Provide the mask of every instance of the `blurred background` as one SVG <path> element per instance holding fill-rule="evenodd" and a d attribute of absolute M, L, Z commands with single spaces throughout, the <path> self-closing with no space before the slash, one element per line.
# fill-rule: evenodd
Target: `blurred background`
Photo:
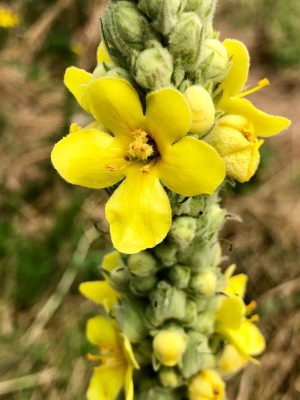
<path fill-rule="evenodd" d="M 84 122 L 85 117 L 63 85 L 63 76 L 66 66 L 74 65 L 92 70 L 95 64 L 95 53 L 99 38 L 99 17 L 103 13 L 104 0 L 10 0 L 0 2 L 0 288 L 0 398 L 14 400 L 82 400 L 92 368 L 85 355 L 91 349 L 84 336 L 85 320 L 98 309 L 77 294 L 80 281 L 98 278 L 98 266 L 103 255 L 111 247 L 103 211 L 104 193 L 65 184 L 50 165 L 49 154 L 54 143 L 67 132 L 70 121 Z M 262 150 L 262 160 L 258 173 L 249 183 L 226 189 L 223 202 L 230 214 L 239 214 L 244 223 L 229 219 L 221 235 L 224 253 L 229 258 L 225 265 L 236 261 L 239 271 L 249 274 L 248 300 L 257 298 L 261 317 L 260 325 L 268 340 L 268 348 L 259 367 L 249 367 L 229 384 L 229 400 L 296 400 L 300 398 L 300 168 L 300 0 L 220 0 L 215 25 L 222 38 L 231 37 L 244 41 L 249 47 L 252 58 L 250 85 L 267 76 L 273 85 L 250 97 L 267 112 L 288 116 L 294 123 L 286 133 L 267 141 Z"/>

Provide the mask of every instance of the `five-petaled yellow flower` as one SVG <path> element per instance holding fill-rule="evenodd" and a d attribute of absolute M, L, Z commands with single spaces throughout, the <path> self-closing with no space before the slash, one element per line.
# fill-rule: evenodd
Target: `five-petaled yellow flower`
<path fill-rule="evenodd" d="M 224 291 L 224 295 L 219 309 L 217 312 L 217 324 L 216 328 L 219 333 L 226 337 L 228 341 L 232 344 L 244 359 L 257 363 L 257 360 L 252 356 L 256 356 L 263 352 L 265 348 L 265 340 L 262 334 L 254 323 L 258 318 L 257 314 L 249 318 L 248 318 L 255 308 L 256 304 L 253 300 L 249 305 L 245 305 L 243 298 L 244 298 L 247 281 L 247 276 L 244 274 L 240 274 L 233 276 L 231 276 L 234 270 L 234 265 L 225 272 L 225 278 L 227 279 L 228 283 Z"/>
<path fill-rule="evenodd" d="M 244 98 L 270 84 L 267 79 L 261 80 L 256 88 L 242 92 L 248 78 L 250 59 L 248 51 L 244 44 L 236 40 L 228 39 L 223 42 L 226 48 L 232 63 L 231 67 L 227 76 L 221 84 L 221 96 L 216 105 L 217 108 L 225 112 L 226 116 L 219 121 L 215 128 L 207 137 L 207 141 L 215 147 L 226 163 L 227 175 L 232 178 L 240 182 L 247 182 L 254 174 L 260 161 L 259 148 L 263 144 L 263 140 L 258 140 L 258 137 L 269 137 L 277 134 L 290 126 L 290 121 L 286 118 L 268 114 L 258 109 L 249 101 Z"/>
<path fill-rule="evenodd" d="M 135 358 L 129 341 L 125 336 L 120 333 L 114 320 L 108 319 L 102 316 L 98 316 L 88 320 L 87 325 L 87 337 L 90 342 L 99 347 L 100 355 L 89 355 L 90 361 L 99 361 L 100 365 L 94 368 L 94 370 L 87 393 L 87 400 L 115 400 L 123 387 L 125 392 L 125 400 L 133 400 L 134 396 L 133 381 L 133 370 L 139 368 Z"/>
<path fill-rule="evenodd" d="M 80 73 L 77 69 L 70 89 L 100 125 L 94 124 L 85 128 L 72 128 L 71 133 L 56 144 L 52 152 L 53 165 L 64 179 L 71 183 L 92 188 L 104 188 L 122 182 L 114 192 L 106 204 L 106 215 L 109 222 L 113 244 L 119 251 L 130 254 L 155 246 L 163 240 L 167 234 L 172 220 L 170 203 L 162 184 L 177 193 L 186 196 L 205 194 L 212 194 L 224 179 L 225 173 L 224 162 L 213 147 L 202 141 L 186 135 L 191 127 L 191 116 L 189 107 L 183 95 L 173 88 L 164 88 L 148 94 L 146 98 L 145 114 L 138 93 L 126 80 L 108 77 L 87 81 L 85 73 L 80 81 Z"/>

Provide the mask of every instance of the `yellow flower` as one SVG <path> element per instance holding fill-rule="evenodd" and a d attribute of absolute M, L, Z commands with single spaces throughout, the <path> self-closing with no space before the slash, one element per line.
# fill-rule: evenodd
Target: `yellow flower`
<path fill-rule="evenodd" d="M 134 396 L 133 381 L 133 369 L 139 367 L 134 356 L 130 343 L 127 338 L 120 333 L 115 322 L 104 317 L 98 316 L 88 320 L 87 327 L 87 338 L 93 344 L 98 346 L 100 351 L 100 355 L 89 355 L 89 359 L 93 361 L 100 361 L 100 365 L 94 368 L 94 370 L 87 393 L 87 400 L 115 400 L 124 386 L 126 400 L 133 400 Z"/>
<path fill-rule="evenodd" d="M 255 137 L 253 125 L 251 122 L 241 115 L 235 115 L 231 114 L 223 117 L 219 120 L 213 130 L 204 139 L 216 149 L 225 162 L 226 166 L 226 173 L 228 177 L 243 183 L 249 181 L 256 171 L 260 161 L 260 156 L 259 149 L 264 142 L 263 140 L 259 140 Z"/>
<path fill-rule="evenodd" d="M 188 391 L 189 395 L 189 400 L 223 400 L 225 397 L 225 384 L 222 379 L 218 372 L 214 370 L 207 369 L 200 371 L 197 375 L 193 377 L 189 385 Z"/>
<path fill-rule="evenodd" d="M 9 9 L 8 8 L 0 7 L 0 28 L 3 28 L 8 29 L 13 28 L 19 25 L 20 23 L 20 16 Z"/>
<path fill-rule="evenodd" d="M 247 280 L 247 276 L 244 274 L 230 276 L 234 268 L 230 268 L 225 277 L 229 281 L 224 291 L 225 296 L 223 298 L 219 309 L 217 312 L 217 331 L 225 337 L 237 350 L 245 360 L 257 363 L 257 360 L 252 356 L 257 356 L 263 352 L 265 348 L 265 340 L 261 332 L 254 324 L 258 319 L 257 315 L 250 317 L 250 315 L 257 305 L 253 300 L 249 305 L 245 305 L 243 298 L 245 294 Z"/>
<path fill-rule="evenodd" d="M 224 162 L 215 150 L 207 143 L 185 135 L 190 130 L 191 119 L 189 107 L 183 95 L 177 90 L 170 88 L 164 88 L 147 95 L 145 115 L 137 92 L 126 80 L 109 77 L 93 80 L 85 91 L 86 104 L 94 118 L 106 128 L 107 133 L 96 128 L 73 129 L 71 133 L 56 144 L 52 152 L 53 165 L 64 179 L 71 183 L 92 188 L 104 188 L 122 182 L 110 198 L 106 206 L 106 215 L 110 225 L 113 244 L 119 251 L 130 254 L 155 246 L 165 238 L 171 225 L 171 209 L 168 197 L 162 185 L 163 184 L 176 193 L 186 196 L 205 194 L 212 194 L 224 179 L 225 171 Z"/>
<path fill-rule="evenodd" d="M 158 360 L 165 366 L 175 366 L 180 360 L 186 348 L 186 339 L 181 331 L 174 329 L 170 329 L 168 330 L 162 330 L 154 337 L 153 344 L 154 353 Z"/>
<path fill-rule="evenodd" d="M 275 135 L 287 128 L 290 124 L 290 120 L 280 116 L 276 116 L 265 113 L 257 108 L 249 101 L 244 97 L 261 89 L 269 84 L 269 80 L 265 79 L 261 80 L 256 88 L 242 92 L 243 88 L 247 82 L 250 63 L 250 59 L 248 51 L 245 45 L 239 41 L 231 39 L 227 39 L 223 43 L 227 50 L 232 63 L 231 67 L 227 76 L 222 83 L 221 86 L 223 92 L 217 106 L 228 114 L 241 115 L 248 119 L 252 128 L 250 133 L 256 137 L 267 137 Z"/>

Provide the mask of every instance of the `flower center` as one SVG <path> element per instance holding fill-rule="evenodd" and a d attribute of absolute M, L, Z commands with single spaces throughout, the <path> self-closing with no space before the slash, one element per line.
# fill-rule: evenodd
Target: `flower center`
<path fill-rule="evenodd" d="M 89 353 L 88 356 L 88 360 L 96 362 L 94 361 L 100 362 L 100 365 L 104 365 L 112 367 L 115 366 L 122 364 L 123 360 L 122 356 L 120 352 L 117 348 L 113 348 L 105 344 L 101 343 L 99 346 L 100 352 L 101 353 L 96 355 Z"/>
<path fill-rule="evenodd" d="M 142 129 L 137 129 L 131 133 L 132 140 L 124 157 L 127 161 L 136 160 L 144 162 L 148 161 L 158 155 L 157 147 L 154 141 L 147 133 L 147 132 Z"/>

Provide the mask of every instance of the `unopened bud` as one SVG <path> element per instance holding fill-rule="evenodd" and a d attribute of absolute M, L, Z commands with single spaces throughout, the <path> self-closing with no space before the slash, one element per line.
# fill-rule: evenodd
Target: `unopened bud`
<path fill-rule="evenodd" d="M 167 49 L 163 48 L 157 41 L 155 46 L 147 49 L 141 52 L 134 63 L 133 74 L 135 78 L 139 85 L 146 89 L 155 90 L 167 86 L 171 85 L 171 78 L 173 71 L 173 61 L 171 56 Z"/>
<path fill-rule="evenodd" d="M 182 217 L 177 217 L 172 224 L 169 234 L 173 241 L 178 245 L 181 250 L 183 250 L 189 246 L 193 239 L 194 239 L 197 227 L 197 223 L 196 219 L 188 216 L 184 216 Z"/>
<path fill-rule="evenodd" d="M 204 311 L 200 313 L 197 314 L 196 320 L 193 326 L 196 331 L 205 335 L 209 335 L 213 333 L 215 328 L 215 311 L 213 310 L 206 310 L 204 306 Z"/>
<path fill-rule="evenodd" d="M 116 319 L 121 329 L 123 334 L 128 338 L 131 343 L 137 343 L 141 341 L 147 334 L 147 330 L 143 321 L 143 305 L 136 298 L 136 302 L 129 302 L 125 297 L 117 308 L 116 306 L 115 313 Z"/>
<path fill-rule="evenodd" d="M 177 14 L 179 11 L 182 0 L 166 0 L 162 1 L 152 0 L 140 0 L 138 5 L 139 9 L 149 17 L 152 22 L 152 26 L 158 31 L 164 35 L 168 35 L 176 23 L 177 18 Z"/>
<path fill-rule="evenodd" d="M 142 277 L 146 277 L 151 274 L 155 273 L 157 269 L 157 263 L 155 259 L 150 253 L 146 251 L 143 251 L 138 253 L 130 255 L 128 258 L 128 265 L 131 273 L 137 276 Z"/>
<path fill-rule="evenodd" d="M 205 78 L 215 80 L 220 82 L 223 78 L 224 79 L 228 71 L 229 65 L 229 59 L 227 51 L 225 47 L 219 40 L 215 39 L 209 39 L 205 41 L 204 48 L 204 56 L 205 60 L 203 66 L 204 71 L 203 73 Z"/>
<path fill-rule="evenodd" d="M 163 369 L 162 367 L 159 373 L 159 378 L 162 385 L 167 388 L 171 388 L 171 389 L 175 388 L 181 384 L 182 380 L 179 375 L 178 375 L 173 368 L 169 368 L 165 367 Z"/>
<path fill-rule="evenodd" d="M 202 271 L 195 276 L 192 277 L 191 282 L 191 286 L 195 291 L 197 294 L 211 295 L 215 293 L 217 285 L 217 278 L 216 273 L 212 270 L 207 269 L 209 270 L 206 270 Z"/>
<path fill-rule="evenodd" d="M 171 367 L 176 365 L 180 361 L 183 354 L 186 348 L 186 339 L 184 333 L 179 329 L 173 329 L 163 330 L 158 333 L 154 338 L 153 343 L 153 348 L 155 356 L 159 361 L 162 365 Z"/>
<path fill-rule="evenodd" d="M 203 25 L 198 15 L 192 12 L 187 12 L 181 14 L 178 18 L 178 20 L 173 30 L 170 35 L 169 44 L 169 49 L 175 60 L 177 62 L 183 66 L 188 71 L 193 71 L 199 66 L 202 47 Z"/>
<path fill-rule="evenodd" d="M 157 282 L 157 279 L 155 275 L 150 275 L 146 277 L 144 277 L 132 276 L 130 280 L 130 289 L 135 295 L 140 296 L 145 296 L 145 294 L 154 288 Z"/>
<path fill-rule="evenodd" d="M 172 284 L 176 287 L 180 289 L 183 289 L 188 287 L 190 279 L 191 274 L 191 270 L 189 267 L 181 265 L 175 265 L 169 269 L 169 273 L 168 276 Z"/>
<path fill-rule="evenodd" d="M 190 107 L 192 120 L 190 132 L 197 134 L 201 137 L 213 126 L 215 119 L 215 109 L 213 101 L 209 93 L 202 86 L 198 85 L 193 85 L 186 90 L 184 94 Z"/>
<path fill-rule="evenodd" d="M 226 166 L 226 172 L 228 177 L 243 183 L 249 181 L 256 171 L 259 164 L 260 158 L 259 149 L 263 143 L 263 140 L 257 140 L 255 134 L 254 127 L 252 123 L 244 117 L 239 115 L 227 115 L 219 120 L 215 128 L 207 136 L 205 140 L 217 150 L 225 162 Z"/>
<path fill-rule="evenodd" d="M 189 396 L 189 400 L 221 400 L 225 399 L 225 384 L 217 371 L 211 369 L 207 369 L 200 372 L 190 381 L 188 391 Z"/>
<path fill-rule="evenodd" d="M 169 267 L 177 263 L 176 255 L 177 253 L 177 248 L 174 244 L 170 244 L 162 243 L 155 247 L 154 250 L 155 255 L 161 262 L 164 266 Z"/>

